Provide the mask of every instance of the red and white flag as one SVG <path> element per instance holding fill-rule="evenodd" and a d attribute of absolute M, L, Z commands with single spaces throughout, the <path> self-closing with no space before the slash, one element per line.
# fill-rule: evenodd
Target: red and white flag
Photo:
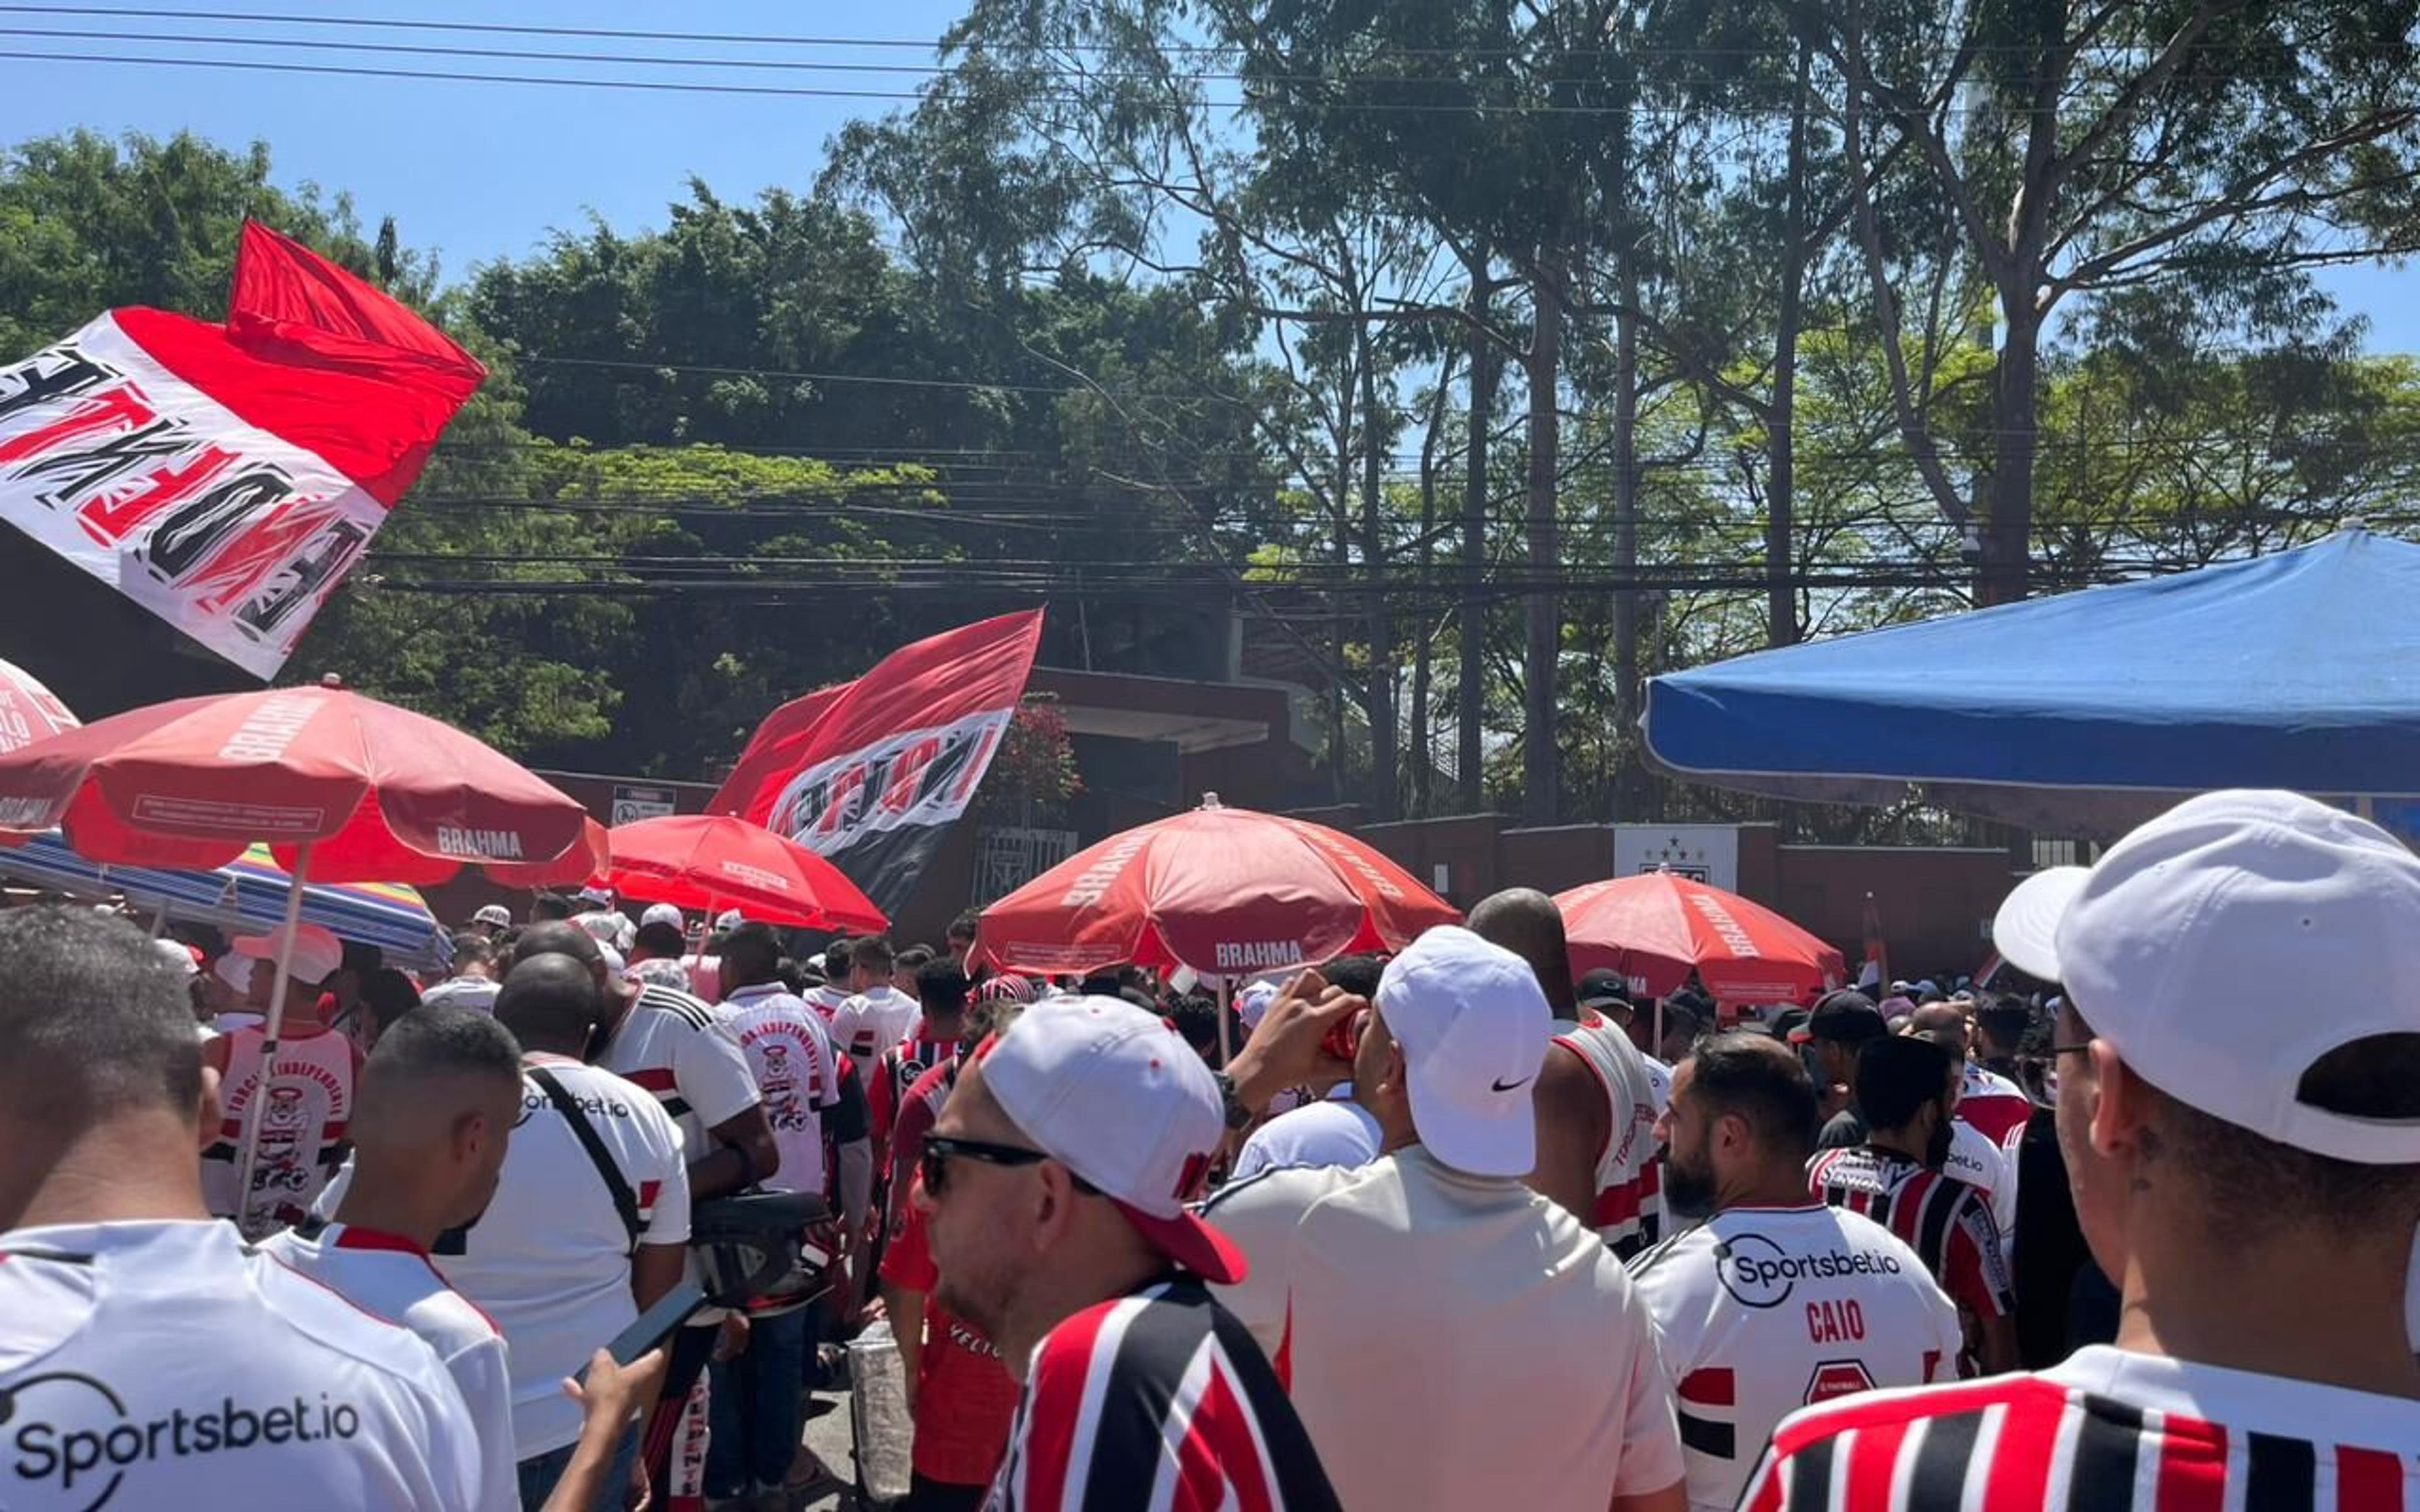
<path fill-rule="evenodd" d="M 817 690 L 777 708 L 767 717 L 708 808 L 759 824 L 827 857 L 886 913 L 896 914 L 945 827 L 964 812 L 1016 713 L 1038 649 L 1044 611 L 1036 609 L 964 626 L 898 649 L 853 683 Z"/>
<path fill-rule="evenodd" d="M 442 430 L 486 375 L 477 362 L 401 303 L 287 238 L 250 222 L 242 229 L 227 319 L 223 325 L 140 306 L 108 311 L 69 338 L 0 371 L 0 518 L 116 589 L 217 654 L 264 679 L 275 675 L 326 597 L 418 474 Z"/>
<path fill-rule="evenodd" d="M 19 668 L 0 660 L 0 755 L 63 731 L 79 727 L 81 722 L 42 683 Z"/>

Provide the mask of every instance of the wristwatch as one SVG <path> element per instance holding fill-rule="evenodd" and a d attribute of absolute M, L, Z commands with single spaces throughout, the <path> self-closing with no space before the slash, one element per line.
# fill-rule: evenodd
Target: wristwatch
<path fill-rule="evenodd" d="M 1214 1070 L 1212 1075 L 1220 1096 L 1226 1128 L 1242 1131 L 1252 1119 L 1252 1111 L 1240 1101 L 1233 1079 L 1225 1071 Z"/>

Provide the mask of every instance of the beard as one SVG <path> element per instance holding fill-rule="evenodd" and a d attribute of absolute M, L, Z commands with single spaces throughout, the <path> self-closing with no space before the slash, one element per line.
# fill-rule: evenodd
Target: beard
<path fill-rule="evenodd" d="M 1014 1291 L 1014 1279 L 1001 1273 L 1001 1268 L 973 1257 L 952 1257 L 955 1263 L 938 1271 L 932 1295 L 935 1305 L 966 1322 L 987 1339 L 996 1341 L 1006 1320 L 1007 1304 Z"/>
<path fill-rule="evenodd" d="M 1931 1134 L 1927 1146 L 1924 1164 L 1929 1168 L 1938 1170 L 1945 1166 L 1952 1147 L 1954 1131 L 1950 1116 L 1945 1113 Z"/>
<path fill-rule="evenodd" d="M 1694 1169 L 1668 1152 L 1663 1180 L 1663 1197 L 1667 1209 L 1675 1217 L 1699 1219 L 1711 1215 L 1716 1202 L 1716 1176 L 1710 1163 Z"/>

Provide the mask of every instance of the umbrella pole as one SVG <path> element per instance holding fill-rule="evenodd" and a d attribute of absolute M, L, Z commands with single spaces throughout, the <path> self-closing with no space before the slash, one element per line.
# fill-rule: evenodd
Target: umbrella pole
<path fill-rule="evenodd" d="M 1652 1055 L 1660 1057 L 1665 1036 L 1665 998 L 1659 995 L 1655 1000 L 1653 1025 Z"/>
<path fill-rule="evenodd" d="M 281 944 L 274 968 L 271 997 L 265 1018 L 260 1077 L 245 1110 L 238 1166 L 236 1222 L 241 1230 L 248 1211 L 257 1160 L 260 1119 L 279 1048 L 291 966 L 291 957 L 310 856 L 310 842 L 300 845 L 287 895 Z"/>
<path fill-rule="evenodd" d="M 1219 1065 L 1223 1068 L 1232 1060 L 1233 1049 L 1231 1023 L 1232 980 L 1229 977 L 1222 975 L 1218 978 Z"/>

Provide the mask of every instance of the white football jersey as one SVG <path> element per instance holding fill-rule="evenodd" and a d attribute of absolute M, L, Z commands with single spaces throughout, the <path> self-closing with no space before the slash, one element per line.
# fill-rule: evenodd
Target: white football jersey
<path fill-rule="evenodd" d="M 1675 1392 L 1692 1508 L 1726 1512 L 1733 1506 L 1776 1425 L 1802 1406 L 1876 1387 L 1917 1385 L 1952 1375 L 1962 1340 L 1957 1311 L 1915 1253 L 1886 1229 L 1854 1212 L 1816 1205 L 1788 1208 L 1733 1208 L 1660 1243 L 1630 1263 L 1631 1281 L 1657 1323 L 1664 1365 Z"/>
<path fill-rule="evenodd" d="M 509 1368 L 504 1339 L 496 1325 L 472 1303 L 452 1288 L 418 1245 L 400 1236 L 343 1224 L 331 1224 L 306 1237 L 295 1230 L 281 1231 L 259 1245 L 264 1254 L 323 1284 L 369 1313 L 399 1324 L 427 1343 L 455 1381 L 471 1412 L 481 1458 L 479 1512 L 520 1512 Z"/>
<path fill-rule="evenodd" d="M 802 999 L 775 984 L 742 986 L 727 994 L 715 1011 L 737 1041 L 756 1082 L 780 1156 L 779 1169 L 763 1183 L 768 1189 L 822 1195 L 826 1186 L 822 1115 L 840 1100 L 836 1059 L 822 1021 Z"/>
<path fill-rule="evenodd" d="M 1608 1103 L 1608 1136 L 1597 1156 L 1594 1211 L 1586 1217 L 1616 1255 L 1627 1257 L 1658 1237 L 1662 1221 L 1660 1144 L 1653 1133 L 1663 1102 L 1668 1101 L 1668 1088 L 1661 1099 L 1648 1061 L 1619 1026 L 1584 1009 L 1580 1022 L 1559 1021 L 1553 1026 L 1554 1041 L 1577 1054 L 1599 1084 Z"/>
<path fill-rule="evenodd" d="M 451 1512 L 482 1504 L 480 1445 L 459 1390 L 426 1343 L 269 1256 L 244 1248 L 233 1226 L 220 1221 L 132 1221 L 20 1228 L 0 1237 L 0 1504 L 12 1512 L 299 1507 Z"/>

